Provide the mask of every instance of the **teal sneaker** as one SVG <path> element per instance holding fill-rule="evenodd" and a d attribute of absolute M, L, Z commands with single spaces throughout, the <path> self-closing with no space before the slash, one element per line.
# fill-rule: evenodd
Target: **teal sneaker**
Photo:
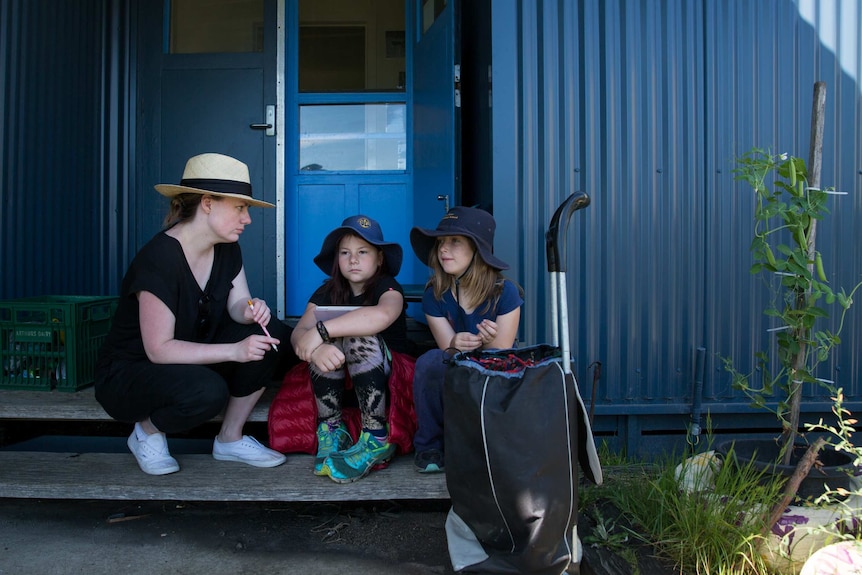
<path fill-rule="evenodd" d="M 317 430 L 318 450 L 315 458 L 314 475 L 327 475 L 322 470 L 324 462 L 330 454 L 347 449 L 351 446 L 352 439 L 348 431 L 343 422 L 339 422 L 338 427 L 332 427 L 328 422 L 321 422 L 318 426 Z"/>
<path fill-rule="evenodd" d="M 344 451 L 332 453 L 325 461 L 322 467 L 323 474 L 327 475 L 334 481 L 338 483 L 348 483 L 356 481 L 366 476 L 374 467 L 388 463 L 395 451 L 395 445 L 390 443 L 381 443 L 367 431 L 362 431 L 356 444 Z"/>

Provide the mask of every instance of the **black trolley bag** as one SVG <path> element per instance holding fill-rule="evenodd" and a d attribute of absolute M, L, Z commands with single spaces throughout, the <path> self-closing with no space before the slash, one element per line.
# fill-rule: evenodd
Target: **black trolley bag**
<path fill-rule="evenodd" d="M 551 310 L 554 320 L 553 345 L 543 344 L 516 349 L 462 352 L 451 358 L 444 383 L 444 435 L 447 485 L 452 503 L 446 522 L 447 543 L 453 567 L 456 572 L 554 575 L 579 572 L 580 550 L 576 531 L 578 499 L 578 462 L 589 480 L 601 485 L 602 473 L 586 413 L 571 366 L 565 285 L 565 254 L 560 258 L 569 220 L 573 212 L 590 204 L 588 195 L 576 192 L 557 208 L 546 233 L 547 264 L 552 281 Z M 562 348 L 556 344 L 562 334 Z"/>

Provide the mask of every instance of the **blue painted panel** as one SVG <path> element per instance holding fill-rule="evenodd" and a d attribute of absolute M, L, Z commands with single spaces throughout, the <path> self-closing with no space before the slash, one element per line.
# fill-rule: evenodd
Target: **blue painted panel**
<path fill-rule="evenodd" d="M 90 0 L 70 2 L 4 0 L 0 8 L 0 108 L 0 232 L 0 299 L 59 293 L 98 295 L 107 294 L 105 266 L 117 237 L 107 233 L 116 229 L 111 200 L 122 181 L 122 165 L 106 163 L 126 151 L 125 144 L 111 139 L 111 130 L 121 130 L 121 119 L 117 114 L 116 103 L 128 97 L 122 83 L 127 71 L 105 56 L 105 42 L 125 30 L 123 4 Z"/>
<path fill-rule="evenodd" d="M 457 0 L 449 0 L 425 33 L 418 25 L 413 46 L 413 172 L 413 184 L 415 224 L 423 227 L 434 228 L 446 210 L 438 196 L 448 196 L 449 205 L 459 205 L 461 196 L 460 167 L 460 105 L 456 100 L 453 66 L 460 63 L 457 24 L 458 4 Z"/>
<path fill-rule="evenodd" d="M 493 0 L 493 182 L 498 254 L 512 265 L 511 275 L 527 289 L 522 341 L 548 340 L 547 294 L 543 234 L 553 208 L 573 190 L 591 194 L 593 204 L 574 218 L 569 236 L 569 302 L 574 352 L 584 395 L 590 397 L 591 362 L 603 361 L 596 413 L 621 418 L 637 412 L 658 419 L 669 413 L 684 415 L 691 399 L 695 347 L 702 345 L 709 351 L 703 406 L 726 415 L 745 412 L 745 400 L 730 388 L 715 354 L 734 355 L 742 366 L 765 344 L 767 321 L 759 314 L 767 295 L 749 274 L 750 194 L 732 179 L 732 157 L 756 144 L 807 157 L 813 81 L 828 82 L 823 183 L 851 193 L 834 201 L 832 218 L 817 233 L 834 285 L 850 286 L 862 276 L 862 237 L 859 168 L 862 125 L 859 121 L 862 16 L 855 2 L 771 0 L 726 2 L 716 0 L 651 2 L 636 0 Z M 151 35 L 145 2 L 5 0 L 0 5 L 0 100 L 4 116 L 0 165 L 0 298 L 47 293 L 113 293 L 136 241 L 138 221 L 157 222 L 140 207 L 159 199 L 151 187 L 161 179 L 158 143 L 162 130 L 158 100 L 145 90 L 161 77 L 161 61 L 138 61 Z M 846 320 L 842 346 L 826 367 L 857 403 L 862 395 L 862 313 L 857 303 Z M 334 213 L 330 195 L 315 211 L 299 214 L 297 202 L 285 196 L 287 238 L 298 238 L 301 223 L 321 221 L 308 251 L 285 262 L 288 289 L 313 257 L 325 231 L 338 224 L 349 209 Z M 332 183 L 335 201 L 352 185 L 351 212 L 362 203 L 358 180 Z M 434 202 L 420 213 L 434 226 Z M 811 408 L 822 409 L 813 390 L 806 390 Z M 652 425 L 646 420 L 630 424 L 631 429 Z M 141 148 L 129 147 L 138 135 Z"/>
<path fill-rule="evenodd" d="M 345 217 L 360 213 L 370 216 L 380 222 L 386 240 L 400 242 L 405 253 L 404 263 L 398 278 L 402 283 L 417 283 L 413 278 L 416 266 L 409 244 L 409 231 L 412 226 L 411 200 L 404 182 L 384 183 L 377 182 L 381 176 L 319 177 L 321 183 L 309 183 L 298 186 L 296 212 L 287 216 L 294 223 L 296 235 L 299 239 L 296 260 L 287 262 L 289 271 L 286 283 L 287 315 L 301 315 L 311 294 L 327 278 L 312 261 L 317 256 L 327 233 L 340 226 Z"/>
<path fill-rule="evenodd" d="M 765 329 L 772 326 L 760 315 L 768 295 L 750 274 L 751 193 L 732 179 L 733 158 L 756 144 L 807 157 L 813 82 L 825 78 L 828 86 L 823 182 L 854 193 L 836 203 L 834 217 L 818 234 L 818 244 L 828 261 L 836 261 L 835 285 L 850 285 L 862 277 L 861 205 L 858 184 L 860 75 L 862 15 L 854 3 L 780 0 L 757 2 L 597 0 L 543 2 L 495 0 L 493 13 L 494 195 L 498 228 L 520 231 L 497 237 L 497 248 L 527 292 L 522 339 L 527 342 L 545 341 L 550 337 L 547 305 L 549 290 L 544 264 L 543 234 L 555 206 L 576 189 L 590 193 L 593 205 L 574 217 L 569 235 L 569 299 L 573 352 L 585 395 L 591 395 L 591 363 L 601 361 L 604 367 L 597 391 L 597 413 L 672 413 L 691 405 L 696 347 L 706 346 L 705 405 L 745 413 L 748 400 L 731 389 L 717 356 L 734 356 L 744 370 L 756 351 L 770 344 Z M 858 307 L 847 317 L 842 345 L 826 371 L 859 401 L 862 381 L 859 360 L 862 313 Z M 825 398 L 819 390 L 805 390 L 811 408 L 823 409 L 812 400 Z"/>
<path fill-rule="evenodd" d="M 249 129 L 249 124 L 261 122 L 265 105 L 263 97 L 263 72 L 262 68 L 234 69 L 226 67 L 219 69 L 168 69 L 162 74 L 161 140 L 162 144 L 161 183 L 179 183 L 188 157 L 207 152 L 221 153 L 237 158 L 248 165 L 252 188 L 256 197 L 264 199 L 264 145 L 266 137 L 262 131 Z M 270 263 L 275 254 L 275 239 L 271 231 L 267 234 L 266 222 L 275 220 L 275 209 L 251 208 L 252 223 L 245 230 L 240 240 L 246 274 L 252 294 L 267 300 L 274 310 L 276 303 L 276 267 Z M 147 204 L 153 204 L 152 209 L 145 209 L 142 214 L 154 228 L 153 232 L 139 241 L 145 241 L 159 228 L 168 204 L 165 198 L 154 191 L 142 200 Z M 220 94 L 219 98 L 212 98 L 211 94 Z"/>
<path fill-rule="evenodd" d="M 427 268 L 419 262 L 413 254 L 409 239 L 409 232 L 413 225 L 412 200 L 405 185 L 401 184 L 359 184 L 359 213 L 367 214 L 380 222 L 386 241 L 393 241 L 400 244 L 404 253 L 403 263 L 397 279 L 404 284 L 423 283 L 427 276 Z"/>
<path fill-rule="evenodd" d="M 860 29 L 862 16 L 850 3 L 842 5 L 827 2 L 795 3 L 776 1 L 750 4 L 708 5 L 706 16 L 718 25 L 707 28 L 708 67 L 714 71 L 706 94 L 713 102 L 707 130 L 715 134 L 717 144 L 706 157 L 709 168 L 709 210 L 716 216 L 708 221 L 712 249 L 706 263 L 708 276 L 726 278 L 714 287 L 706 320 L 710 326 L 708 347 L 722 355 L 734 357 L 744 371 L 753 369 L 755 352 L 774 349 L 774 339 L 766 330 L 778 326 L 760 313 L 772 295 L 747 271 L 751 261 L 746 252 L 751 239 L 752 196 L 747 186 L 734 183 L 729 172 L 735 157 L 755 145 L 799 156 L 808 161 L 813 84 L 820 78 L 828 82 L 821 185 L 858 191 L 858 121 L 854 130 L 847 130 L 846 116 L 859 98 Z M 848 289 L 862 276 L 862 258 L 857 247 L 862 239 L 859 231 L 860 203 L 851 196 L 831 199 L 832 215 L 818 226 L 817 245 L 832 266 L 833 288 L 843 285 Z M 857 363 L 862 316 L 858 307 L 851 310 L 838 352 L 818 369 L 817 376 L 836 381 L 851 399 L 860 399 L 862 371 L 845 369 Z M 718 397 L 727 397 L 728 379 L 717 362 L 711 365 L 710 393 Z M 807 385 L 803 395 L 809 399 L 826 399 L 822 390 Z M 832 319 L 818 326 L 837 330 L 839 321 L 835 310 Z M 728 42 L 736 48 L 729 59 L 725 46 Z"/>
<path fill-rule="evenodd" d="M 291 252 L 297 254 L 286 262 L 288 270 L 286 280 L 286 306 L 288 316 L 300 316 L 304 310 L 309 297 L 326 277 L 312 261 L 319 251 L 325 237 L 332 229 L 339 226 L 348 213 L 355 213 L 356 207 L 355 198 L 348 197 L 347 185 L 342 184 L 318 185 L 298 185 L 296 193 L 296 212 L 287 214 L 288 221 L 292 221 L 293 230 L 301 241 L 297 243 L 298 249 Z"/>
<path fill-rule="evenodd" d="M 407 239 L 414 220 L 412 180 L 412 146 L 408 146 L 406 154 L 406 170 L 385 170 L 362 172 L 303 171 L 299 169 L 299 107 L 308 104 L 337 104 L 406 102 L 405 128 L 409 141 L 413 132 L 410 88 L 413 71 L 413 42 L 406 43 L 408 92 L 342 92 L 320 93 L 299 92 L 296 71 L 298 64 L 298 34 L 288 32 L 286 39 L 286 72 L 284 80 L 287 94 L 284 161 L 285 169 L 285 314 L 289 316 L 300 315 L 305 309 L 308 298 L 325 277 L 313 263 L 313 257 L 318 253 L 324 236 L 350 215 L 365 212 L 379 221 L 387 239 L 394 238 L 405 248 L 405 264 L 402 269 L 420 277 L 406 278 L 404 270 L 397 278 L 404 283 L 417 283 L 426 276 L 423 271 L 416 271 Z M 287 30 L 297 30 L 300 24 L 296 1 L 288 1 L 286 8 Z M 406 37 L 410 39 L 413 29 L 413 2 L 406 2 Z"/>

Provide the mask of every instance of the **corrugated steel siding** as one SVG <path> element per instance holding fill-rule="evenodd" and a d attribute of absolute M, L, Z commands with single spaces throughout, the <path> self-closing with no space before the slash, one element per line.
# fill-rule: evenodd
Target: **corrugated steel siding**
<path fill-rule="evenodd" d="M 575 189 L 590 193 L 593 205 L 575 216 L 569 233 L 568 272 L 572 341 L 579 376 L 588 391 L 592 361 L 604 364 L 596 411 L 600 414 L 685 414 L 690 402 L 696 347 L 708 348 L 704 409 L 743 412 L 746 400 L 731 389 L 716 355 L 733 356 L 746 371 L 755 352 L 768 345 L 767 320 L 760 313 L 768 294 L 748 272 L 752 206 L 751 192 L 733 181 L 733 158 L 756 144 L 807 158 L 813 81 L 827 82 L 827 114 L 822 182 L 852 193 L 833 202 L 833 216 L 818 230 L 818 246 L 834 267 L 833 285 L 849 287 L 862 277 L 860 78 L 862 74 L 862 8 L 854 1 L 724 0 L 493 0 L 494 206 L 499 225 L 497 248 L 527 292 L 522 335 L 526 344 L 550 339 L 550 323 L 545 306 L 550 292 L 544 258 L 544 232 L 555 207 Z M 126 147 L 134 138 L 134 94 L 126 1 L 78 0 L 73 3 L 44 0 L 0 0 L 0 105 L 3 111 L 0 169 L 0 299 L 49 293 L 116 293 L 127 248 L 114 246 L 114 238 L 130 241 L 127 197 L 133 197 L 134 155 Z M 862 309 L 857 305 L 848 316 L 839 353 L 819 376 L 834 378 L 856 402 L 860 400 Z"/>
<path fill-rule="evenodd" d="M 818 227 L 817 245 L 833 268 L 833 286 L 849 288 L 862 277 L 862 258 L 858 257 L 859 229 L 851 223 L 862 216 L 858 199 L 859 84 L 858 77 L 860 13 L 854 3 L 812 2 L 773 2 L 709 3 L 706 11 L 707 31 L 707 95 L 712 103 L 706 128 L 714 144 L 706 156 L 708 212 L 716 215 L 707 221 L 710 250 L 706 265 L 707 277 L 720 277 L 725 269 L 732 274 L 726 283 L 708 286 L 705 342 L 712 351 L 739 358 L 742 364 L 753 361 L 754 353 L 769 346 L 772 339 L 765 330 L 778 325 L 759 314 L 771 296 L 747 271 L 751 261 L 746 251 L 751 238 L 750 225 L 753 207 L 750 189 L 734 183 L 730 171 L 734 157 L 755 145 L 809 159 L 813 85 L 818 80 L 826 81 L 827 95 L 821 185 L 851 192 L 850 196 L 833 198 L 830 203 L 833 214 Z M 821 365 L 816 376 L 835 380 L 849 397 L 859 400 L 861 371 L 848 369 L 859 348 L 860 307 L 851 310 L 842 344 L 831 362 Z M 726 396 L 727 381 L 716 361 L 712 368 L 708 391 L 719 400 Z M 807 398 L 824 397 L 821 391 L 810 386 L 804 391 Z M 833 317 L 830 329 L 838 329 L 838 317 Z M 844 32 L 834 25 L 843 21 Z M 729 310 L 733 323 L 725 319 Z M 850 71 L 841 68 L 852 62 Z"/>
<path fill-rule="evenodd" d="M 103 100 L 109 79 L 104 74 L 109 59 L 104 53 L 108 3 L 101 0 L 77 0 L 73 2 L 29 1 L 3 1 L 0 37 L 0 63 L 4 71 L 0 78 L 0 103 L 3 111 L 2 140 L 0 151 L 0 199 L 2 226 L 0 237 L 0 299 L 55 293 L 101 294 L 106 290 L 103 245 L 107 236 L 106 208 L 107 182 L 103 162 L 117 154 L 105 155 L 105 147 L 118 144 L 105 141 L 110 115 Z"/>
<path fill-rule="evenodd" d="M 827 114 L 822 183 L 852 192 L 819 229 L 818 245 L 827 262 L 835 262 L 834 284 L 850 287 L 862 277 L 862 229 L 858 177 L 860 149 L 860 9 L 852 2 L 732 1 L 526 0 L 494 3 L 495 43 L 508 32 L 518 48 L 495 46 L 495 142 L 503 141 L 511 130 L 513 147 L 495 149 L 495 206 L 516 197 L 514 209 L 495 213 L 503 228 L 520 226 L 519 238 L 500 238 L 498 252 L 517 263 L 511 271 L 526 287 L 524 341 L 547 341 L 551 334 L 545 305 L 549 292 L 542 237 L 553 210 L 571 191 L 582 190 L 591 195 L 592 205 L 574 217 L 569 236 L 569 299 L 573 350 L 583 388 L 589 391 L 590 363 L 601 360 L 603 369 L 596 413 L 685 413 L 691 400 L 697 347 L 707 347 L 704 407 L 715 412 L 744 410 L 748 400 L 733 390 L 718 356 L 736 357 L 740 370 L 750 370 L 755 352 L 770 344 L 765 329 L 773 326 L 761 313 L 769 293 L 749 271 L 753 195 L 733 178 L 734 158 L 756 145 L 808 158 L 813 83 L 820 79 L 827 81 Z M 860 399 L 860 347 L 862 307 L 852 309 L 830 374 L 825 364 L 818 376 L 836 378 L 850 398 Z M 508 81 L 515 84 L 515 96 L 505 94 Z M 808 397 L 825 399 L 818 390 L 808 389 Z"/>

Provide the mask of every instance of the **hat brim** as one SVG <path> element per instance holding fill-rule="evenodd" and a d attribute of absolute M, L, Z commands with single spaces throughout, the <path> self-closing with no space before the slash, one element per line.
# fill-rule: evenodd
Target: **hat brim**
<path fill-rule="evenodd" d="M 486 249 L 483 249 L 480 243 L 475 236 L 463 230 L 456 231 L 454 230 L 431 230 L 415 227 L 410 231 L 410 240 L 415 256 L 428 267 L 430 267 L 428 259 L 435 244 L 438 237 L 458 235 L 470 238 L 473 242 L 474 246 L 479 252 L 482 259 L 488 266 L 501 271 L 509 269 L 509 265 L 495 256 Z"/>
<path fill-rule="evenodd" d="M 260 207 L 275 207 L 275 205 L 264 201 L 255 199 L 249 196 L 242 194 L 225 193 L 173 184 L 158 184 L 154 186 L 157 191 L 164 196 L 171 198 L 184 193 L 192 193 L 237 199 L 244 201 L 251 206 Z"/>
<path fill-rule="evenodd" d="M 403 251 L 399 243 L 391 242 L 377 242 L 373 241 L 351 226 L 342 226 L 330 232 L 324 240 L 321 250 L 313 260 L 316 265 L 325 275 L 331 276 L 337 243 L 346 232 L 362 237 L 365 241 L 383 251 L 386 263 L 390 273 L 394 278 L 400 271 L 403 259 Z"/>

